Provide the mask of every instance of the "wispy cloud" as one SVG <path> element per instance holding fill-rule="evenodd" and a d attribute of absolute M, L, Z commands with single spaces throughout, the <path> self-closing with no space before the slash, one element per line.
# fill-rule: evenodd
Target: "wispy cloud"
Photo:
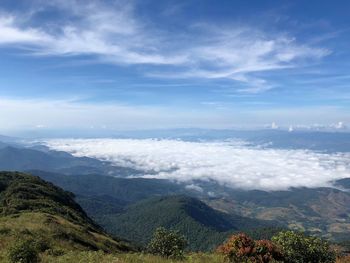
<path fill-rule="evenodd" d="M 49 23 L 50 27 L 37 25 L 32 27 L 32 24 L 35 16 L 29 16 L 27 21 L 24 21 L 15 15 L 9 15 L 1 17 L 0 22 L 0 32 L 3 36 L 0 44 L 26 44 L 31 46 L 33 54 L 45 56 L 64 56 L 87 55 L 95 55 L 106 62 L 118 64 L 176 64 L 182 62 L 182 57 L 163 56 L 160 52 L 156 52 L 157 39 L 144 33 L 147 30 L 132 16 L 132 7 L 127 4 L 121 4 L 110 7 L 94 1 L 53 1 L 55 8 L 64 12 L 68 18 L 68 20 L 59 25 L 59 21 L 53 21 Z"/>
<path fill-rule="evenodd" d="M 16 17 L 8 15 L 6 16 L 0 16 L 0 31 L 1 35 L 0 42 L 1 45 L 18 44 L 31 44 L 38 47 L 42 45 L 42 41 L 46 42 L 51 38 L 40 30 L 33 28 L 28 28 L 22 29 L 16 26 L 15 23 Z"/>
<path fill-rule="evenodd" d="M 243 84 L 238 91 L 254 93 L 265 91 L 273 88 L 274 84 L 270 83 L 265 79 L 252 76 L 257 72 L 281 70 L 300 66 L 310 61 L 321 59 L 331 53 L 329 49 L 300 43 L 294 38 L 284 33 L 274 34 L 248 26 L 233 24 L 229 26 L 211 25 L 204 23 L 193 24 L 184 29 L 180 36 L 174 36 L 174 33 L 163 30 L 154 24 L 141 19 L 137 14 L 131 2 L 118 1 L 111 5 L 104 4 L 100 1 L 68 1 L 58 0 L 47 3 L 41 2 L 40 12 L 49 7 L 64 12 L 65 20 L 55 20 L 42 24 L 35 23 L 35 12 L 26 19 L 20 18 L 20 14 L 3 14 L 0 18 L 0 45 L 19 45 L 30 49 L 33 55 L 50 56 L 66 56 L 91 55 L 107 63 L 122 65 L 134 65 L 141 64 L 150 65 L 143 73 L 149 76 L 171 78 L 228 79 Z"/>
<path fill-rule="evenodd" d="M 291 187 L 314 187 L 327 186 L 331 180 L 350 177 L 349 153 L 339 154 L 323 154 L 305 150 L 293 150 L 267 149 L 256 147 L 249 147 L 242 142 L 187 142 L 175 140 L 158 140 L 146 139 L 142 140 L 130 139 L 97 139 L 89 140 L 81 139 L 57 140 L 46 141 L 51 148 L 70 152 L 77 156 L 87 156 L 110 161 L 117 165 L 136 168 L 145 170 L 148 178 L 155 178 L 170 179 L 190 183 L 194 180 L 214 180 L 227 186 L 248 189 L 279 190 Z"/>

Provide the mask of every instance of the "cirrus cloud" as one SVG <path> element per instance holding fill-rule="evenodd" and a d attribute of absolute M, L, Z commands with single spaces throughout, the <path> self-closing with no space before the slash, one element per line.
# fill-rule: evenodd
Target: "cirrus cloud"
<path fill-rule="evenodd" d="M 118 1 L 108 4 L 102 1 L 69 1 L 55 0 L 48 3 L 40 2 L 40 8 L 31 10 L 31 15 L 15 14 L 3 12 L 0 16 L 0 45 L 18 45 L 30 50 L 31 54 L 43 56 L 74 56 L 85 55 L 94 56 L 99 61 L 119 65 L 149 65 L 142 72 L 145 76 L 169 78 L 227 79 L 241 84 L 240 92 L 256 93 L 265 91 L 275 87 L 274 83 L 269 83 L 264 77 L 255 77 L 253 73 L 280 70 L 288 68 L 296 68 L 324 57 L 332 53 L 329 49 L 298 41 L 295 37 L 286 33 L 273 33 L 247 25 L 239 25 L 232 21 L 224 26 L 199 21 L 181 29 L 177 38 L 177 33 L 168 31 L 138 15 L 132 2 Z M 57 16 L 44 23 L 37 23 L 36 18 L 36 13 L 45 13 L 46 9 L 50 10 L 54 9 L 58 13 L 64 13 L 64 20 Z"/>

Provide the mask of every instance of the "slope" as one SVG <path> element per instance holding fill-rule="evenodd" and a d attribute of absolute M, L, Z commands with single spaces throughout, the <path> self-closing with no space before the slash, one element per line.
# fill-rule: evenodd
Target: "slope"
<path fill-rule="evenodd" d="M 76 250 L 80 251 L 89 250 L 102 250 L 108 252 L 128 251 L 131 248 L 123 241 L 114 239 L 109 236 L 97 225 L 91 220 L 77 203 L 73 199 L 73 194 L 63 190 L 34 176 L 16 172 L 0 172 L 0 250 L 5 251 L 17 238 L 31 238 L 37 241 L 40 240 L 45 244 L 45 251 L 61 251 L 58 253 L 64 253 L 71 250 Z"/>

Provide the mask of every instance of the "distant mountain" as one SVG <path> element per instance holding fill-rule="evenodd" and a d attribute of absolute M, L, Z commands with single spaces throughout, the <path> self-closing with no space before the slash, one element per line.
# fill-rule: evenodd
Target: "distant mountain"
<path fill-rule="evenodd" d="M 37 146 L 34 149 L 21 147 L 5 146 L 7 147 L 0 148 L 0 170 L 16 171 L 37 170 L 42 170 L 62 173 L 65 174 L 89 174 L 93 173 L 98 174 L 102 174 L 117 175 L 122 177 L 139 174 L 139 171 L 129 168 L 119 167 L 113 166 L 109 163 L 86 157 L 75 157 L 69 153 L 58 151 L 52 151 Z"/>
<path fill-rule="evenodd" d="M 261 228 L 271 226 L 272 222 L 251 219 L 223 213 L 213 209 L 204 203 L 195 198 L 184 196 L 168 196 L 166 197 L 156 197 L 142 201 L 130 206 L 123 213 L 105 215 L 98 218 L 99 223 L 109 232 L 135 242 L 146 244 L 150 239 L 156 228 L 160 226 L 177 230 L 188 238 L 190 250 L 212 250 L 225 240 L 230 233 L 242 230 Z"/>
<path fill-rule="evenodd" d="M 16 142 L 20 140 L 19 138 L 13 137 L 8 136 L 0 135 L 0 141 L 6 143 L 12 142 Z"/>
<path fill-rule="evenodd" d="M 174 129 L 172 130 L 155 130 L 129 131 L 115 135 L 115 138 L 135 138 L 139 139 L 150 138 L 181 139 L 187 141 L 199 141 L 208 140 L 210 141 L 232 139 L 240 139 L 251 143 L 261 145 L 262 143 L 266 147 L 290 149 L 305 149 L 330 152 L 346 152 L 350 151 L 350 129 L 342 131 L 338 130 L 333 131 L 321 130 L 312 130 L 298 129 L 291 132 L 286 130 L 272 129 L 248 130 L 236 130 L 222 129 L 218 130 L 204 129 Z"/>
<path fill-rule="evenodd" d="M 76 194 L 80 198 L 88 197 L 91 198 L 103 199 L 107 204 L 116 199 L 125 204 L 129 204 L 154 196 L 160 196 L 184 193 L 188 193 L 183 185 L 174 183 L 168 180 L 156 179 L 132 178 L 122 178 L 109 176 L 89 174 L 65 175 L 43 171 L 33 171 L 32 169 L 31 173 L 40 177 Z"/>
<path fill-rule="evenodd" d="M 267 146 L 272 148 L 295 149 L 307 149 L 316 151 L 329 152 L 350 152 L 350 132 L 338 132 L 304 131 L 295 131 L 291 132 L 283 131 L 270 131 L 266 130 L 268 131 L 252 132 L 251 131 L 250 135 L 244 135 L 248 141 L 252 142 L 256 144 L 263 144 Z"/>
<path fill-rule="evenodd" d="M 343 178 L 345 179 L 341 179 L 334 182 L 334 185 L 337 187 L 342 188 L 340 189 L 350 190 L 350 178 Z"/>
<path fill-rule="evenodd" d="M 6 246 L 19 236 L 21 239 L 28 238 L 34 238 L 35 241 L 41 241 L 45 246 L 44 250 L 50 249 L 52 251 L 69 251 L 73 249 L 82 250 L 101 250 L 109 252 L 127 251 L 131 249 L 124 241 L 114 239 L 106 234 L 102 229 L 91 220 L 77 203 L 73 200 L 73 194 L 65 191 L 53 185 L 42 180 L 38 177 L 16 172 L 0 172 L 0 243 Z"/>
<path fill-rule="evenodd" d="M 3 148 L 10 146 L 9 145 L 5 143 L 0 141 L 0 149 Z"/>
<path fill-rule="evenodd" d="M 12 137 L 1 135 L 0 136 L 0 149 L 3 148 L 10 146 L 18 146 L 22 145 L 20 143 L 20 139 L 18 138 Z"/>
<path fill-rule="evenodd" d="M 275 220 L 286 225 L 290 228 L 308 232 L 336 240 L 346 239 L 350 232 L 350 193 L 332 188 L 322 187 L 324 188 L 293 188 L 287 191 L 273 191 L 269 192 L 261 191 L 252 191 L 232 190 L 226 193 L 227 197 L 212 199 L 207 199 L 205 202 L 212 207 L 224 212 L 237 214 L 251 218 L 270 220 Z"/>

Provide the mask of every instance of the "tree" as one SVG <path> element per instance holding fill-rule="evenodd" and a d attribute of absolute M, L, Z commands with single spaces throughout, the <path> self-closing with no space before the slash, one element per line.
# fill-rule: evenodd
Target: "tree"
<path fill-rule="evenodd" d="M 17 240 L 9 249 L 8 255 L 9 259 L 10 262 L 17 263 L 19 262 L 24 263 L 35 263 L 39 262 L 38 250 L 37 250 L 35 242 L 32 241 L 34 240 L 26 239 L 24 240 Z"/>
<path fill-rule="evenodd" d="M 275 262 L 282 259 L 282 255 L 278 249 L 271 241 L 265 240 L 254 240 L 244 233 L 242 233 L 235 235 L 231 236 L 224 244 L 218 247 L 217 252 L 224 254 L 227 259 L 231 262 L 236 263 L 266 263 L 275 261 Z"/>
<path fill-rule="evenodd" d="M 284 256 L 284 262 L 289 263 L 332 263 L 336 261 L 336 256 L 335 251 L 331 249 L 329 243 L 319 238 L 315 237 L 306 236 L 302 233 L 291 231 L 285 231 L 279 233 L 272 238 L 273 242 L 280 247 Z"/>
<path fill-rule="evenodd" d="M 148 246 L 148 251 L 153 254 L 168 258 L 179 259 L 183 258 L 184 250 L 187 246 L 187 242 L 184 236 L 179 234 L 177 231 L 170 230 L 166 230 L 165 228 L 161 227 L 157 228 L 153 236 L 153 237 Z"/>

